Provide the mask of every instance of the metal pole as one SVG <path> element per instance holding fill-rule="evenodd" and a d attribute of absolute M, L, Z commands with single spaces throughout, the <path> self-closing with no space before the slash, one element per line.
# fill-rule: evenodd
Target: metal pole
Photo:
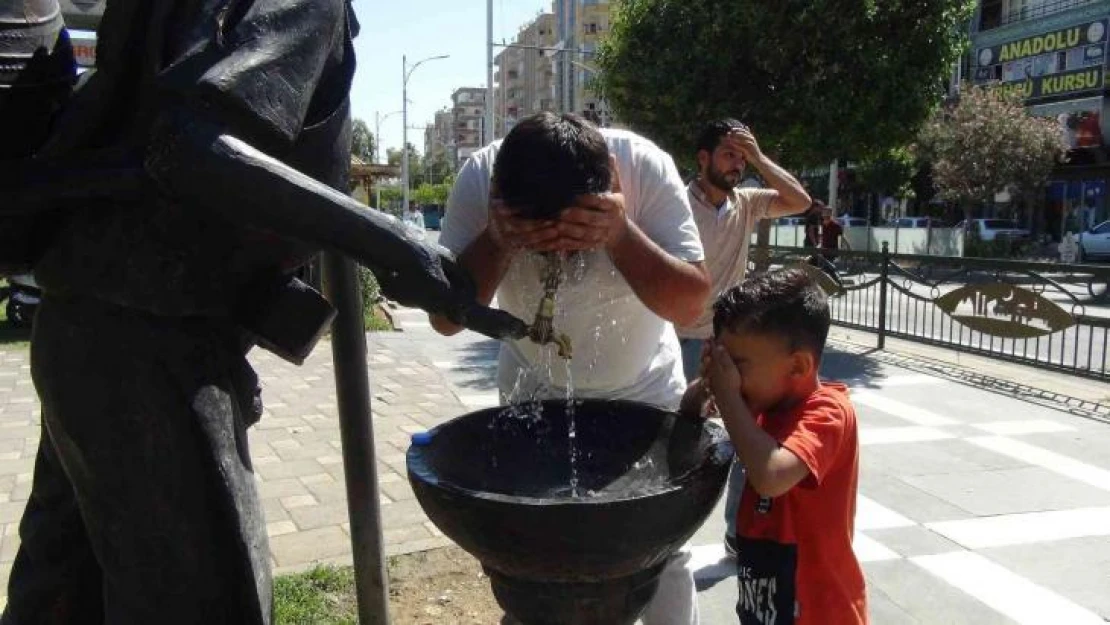
<path fill-rule="evenodd" d="M 376 111 L 375 114 L 376 129 L 375 134 L 375 141 L 374 160 L 375 164 L 380 164 L 381 143 L 380 134 L 380 130 L 381 120 L 380 113 Z M 381 186 L 380 182 L 375 182 L 376 197 L 375 208 L 381 209 Z"/>
<path fill-rule="evenodd" d="M 360 625 L 389 625 L 388 598 L 388 579 L 386 574 L 373 429 L 372 425 L 368 367 L 362 305 L 355 264 L 339 253 L 325 253 L 326 288 L 330 300 L 338 312 L 332 331 L 332 347 L 347 496 L 359 618 Z"/>
<path fill-rule="evenodd" d="M 482 144 L 491 143 L 496 134 L 494 128 L 494 111 L 493 60 L 493 0 L 487 0 L 487 86 L 485 114 L 485 131 Z"/>
<path fill-rule="evenodd" d="M 444 59 L 449 58 L 449 55 L 442 55 L 426 58 L 416 62 L 410 70 L 407 66 L 407 58 L 403 54 L 403 106 L 402 110 L 403 120 L 402 172 L 403 196 L 403 204 L 401 208 L 402 214 L 407 210 L 409 202 L 409 156 L 407 136 L 408 127 L 407 118 L 407 82 L 412 73 L 422 64 L 428 61 Z"/>
<path fill-rule="evenodd" d="M 830 165 L 829 192 L 829 206 L 833 211 L 834 216 L 838 216 L 838 187 L 839 183 L 838 170 L 838 160 L 834 159 Z"/>
<path fill-rule="evenodd" d="M 403 122 L 402 168 L 403 202 L 401 208 L 401 214 L 404 215 L 408 209 L 409 201 L 409 164 L 407 134 L 408 127 L 407 120 L 407 84 L 408 76 L 406 56 L 403 55 L 403 106 L 402 110 Z"/>
<path fill-rule="evenodd" d="M 381 155 L 381 150 L 380 127 L 381 123 L 396 114 L 403 113 L 399 110 L 388 113 L 383 116 L 377 110 L 375 113 L 376 128 L 375 147 L 375 164 L 382 164 Z M 376 203 L 375 208 L 382 209 L 381 200 L 381 183 L 375 184 L 376 194 Z"/>
<path fill-rule="evenodd" d="M 877 349 L 885 349 L 885 344 L 887 328 L 887 303 L 890 254 L 887 241 L 883 241 L 882 246 L 882 256 L 880 272 L 879 289 L 878 334 Z"/>

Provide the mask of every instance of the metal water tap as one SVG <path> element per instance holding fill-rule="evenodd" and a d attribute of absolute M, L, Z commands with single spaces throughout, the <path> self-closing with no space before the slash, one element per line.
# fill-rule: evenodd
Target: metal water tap
<path fill-rule="evenodd" d="M 558 348 L 558 353 L 561 358 L 570 359 L 572 355 L 572 348 L 569 337 L 564 334 L 556 332 L 553 325 L 553 319 L 555 312 L 555 296 L 564 276 L 560 254 L 555 253 L 548 253 L 544 255 L 547 261 L 547 267 L 544 277 L 544 295 L 539 304 L 535 318 L 528 330 L 528 337 L 534 342 L 540 345 L 554 343 Z"/>

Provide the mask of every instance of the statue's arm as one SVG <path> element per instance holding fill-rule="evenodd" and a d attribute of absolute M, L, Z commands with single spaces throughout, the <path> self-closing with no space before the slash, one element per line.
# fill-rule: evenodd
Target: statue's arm
<path fill-rule="evenodd" d="M 446 250 L 411 237 L 398 220 L 369 208 L 268 155 L 199 115 L 178 111 L 165 117 L 155 130 L 145 164 L 146 173 L 170 197 L 217 212 L 231 220 L 342 253 L 373 270 L 386 294 L 398 301 L 452 317 L 471 329 L 499 338 L 524 334 L 524 323 L 505 313 L 485 308 L 476 302 L 470 280 Z"/>

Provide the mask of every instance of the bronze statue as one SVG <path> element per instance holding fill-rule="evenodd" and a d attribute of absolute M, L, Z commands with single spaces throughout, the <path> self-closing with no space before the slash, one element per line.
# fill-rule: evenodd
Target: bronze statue
<path fill-rule="evenodd" d="M 109 0 L 98 33 L 97 68 L 77 80 L 56 0 L 0 0 L 0 265 L 0 273 L 33 268 L 44 294 L 34 326 L 31 371 L 43 405 L 43 428 L 31 493 L 20 528 L 22 543 L 11 574 L 8 604 L 0 623 L 269 623 L 271 598 L 267 540 L 245 433 L 261 414 L 259 384 L 244 355 L 256 343 L 295 361 L 302 359 L 332 316 L 320 296 L 291 276 L 321 248 L 339 251 L 373 270 L 389 298 L 443 315 L 492 337 L 522 336 L 528 331 L 521 320 L 475 304 L 472 286 L 447 253 L 408 236 L 401 225 L 345 196 L 350 153 L 349 90 L 355 64 L 352 40 L 358 29 L 349 0 Z"/>

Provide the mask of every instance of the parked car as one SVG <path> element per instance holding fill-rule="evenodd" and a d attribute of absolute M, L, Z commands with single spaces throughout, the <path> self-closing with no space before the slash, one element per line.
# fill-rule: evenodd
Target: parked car
<path fill-rule="evenodd" d="M 1019 241 L 1028 240 L 1031 235 L 1029 230 L 1022 228 L 1013 220 L 1003 219 L 974 219 L 962 221 L 955 227 L 963 229 L 969 234 L 976 234 L 980 240 L 985 242 L 992 241 Z"/>
<path fill-rule="evenodd" d="M 904 217 L 891 220 L 889 226 L 899 228 L 939 228 L 944 227 L 943 223 L 935 218 L 925 217 Z"/>
<path fill-rule="evenodd" d="M 865 228 L 870 226 L 869 222 L 865 218 L 846 216 L 842 216 L 835 219 L 844 228 L 862 227 Z"/>
<path fill-rule="evenodd" d="M 1088 260 L 1099 258 L 1106 258 L 1110 257 L 1110 221 L 1106 221 L 1079 235 L 1079 246 L 1081 259 Z"/>

